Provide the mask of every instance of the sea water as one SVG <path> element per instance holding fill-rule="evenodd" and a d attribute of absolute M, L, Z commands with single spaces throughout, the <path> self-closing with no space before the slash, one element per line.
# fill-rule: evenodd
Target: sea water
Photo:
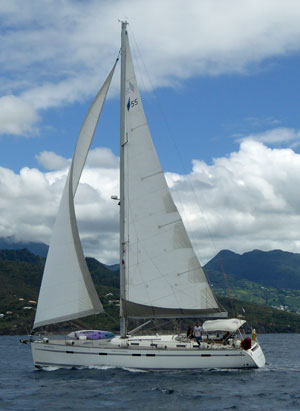
<path fill-rule="evenodd" d="M 269 334 L 258 336 L 268 363 L 263 369 L 245 370 L 165 371 L 143 371 L 105 367 L 89 369 L 75 369 L 67 370 L 54 368 L 48 371 L 35 370 L 32 361 L 30 347 L 19 343 L 19 337 L 0 337 L 0 410 L 95 410 L 99 409 L 116 410 L 241 410 L 300 410 L 300 334 Z"/>

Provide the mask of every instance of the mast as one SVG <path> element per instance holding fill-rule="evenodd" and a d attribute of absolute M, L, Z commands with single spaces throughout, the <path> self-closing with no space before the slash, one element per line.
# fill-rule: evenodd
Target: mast
<path fill-rule="evenodd" d="M 121 38 L 121 76 L 120 99 L 120 336 L 125 337 L 127 333 L 127 329 L 126 318 L 123 312 L 122 302 L 125 297 L 125 267 L 123 263 L 125 240 L 125 207 L 124 184 L 125 173 L 124 172 L 124 155 L 125 133 L 125 93 L 126 71 L 126 34 L 127 36 L 126 28 L 128 23 L 126 21 L 122 21 Z"/>

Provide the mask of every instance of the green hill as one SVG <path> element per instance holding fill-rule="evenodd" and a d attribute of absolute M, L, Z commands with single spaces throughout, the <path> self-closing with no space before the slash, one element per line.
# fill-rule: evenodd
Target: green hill
<path fill-rule="evenodd" d="M 249 324 L 256 328 L 258 332 L 300 332 L 300 315 L 287 312 L 270 307 L 282 304 L 300 308 L 300 289 L 279 289 L 275 287 L 267 287 L 258 282 L 250 281 L 252 267 L 248 267 L 250 274 L 245 270 L 246 264 L 239 255 L 227 251 L 221 253 L 223 264 L 233 272 L 228 271 L 227 280 L 230 286 L 234 309 L 230 300 L 226 296 L 225 281 L 214 259 L 205 266 L 206 273 L 220 302 L 232 316 L 244 316 Z M 0 319 L 0 334 L 29 334 L 32 327 L 45 259 L 25 249 L 20 250 L 0 250 L 0 314 L 4 314 Z M 67 323 L 61 323 L 54 326 L 48 326 L 49 331 L 58 332 L 73 329 L 95 328 L 117 331 L 119 326 L 119 273 L 114 265 L 111 269 L 93 258 L 87 258 L 87 263 L 106 313 L 81 319 Z M 271 283 L 273 262 L 269 258 L 265 259 L 265 253 L 254 251 L 252 256 L 246 256 L 248 263 L 255 254 L 257 256 L 256 267 L 258 271 L 259 260 L 270 261 L 270 266 L 264 265 L 264 272 L 269 274 L 265 275 Z M 282 267 L 288 266 L 290 273 L 295 265 L 295 261 L 293 257 L 289 266 L 287 256 L 282 257 L 277 250 L 273 254 L 278 260 L 279 256 L 286 262 Z M 179 322 L 169 321 L 168 325 L 177 330 Z M 241 275 L 239 270 L 237 261 L 241 262 Z M 288 275 L 287 285 L 290 280 Z M 284 277 L 284 273 L 280 274 Z"/>
<path fill-rule="evenodd" d="M 218 297 L 218 300 L 228 312 L 230 317 L 234 317 L 238 316 L 244 318 L 247 322 L 248 330 L 249 332 L 251 327 L 256 329 L 260 333 L 273 333 L 300 332 L 300 315 L 294 313 L 290 313 L 278 310 L 271 307 L 259 305 L 243 301 L 233 300 L 233 308 L 230 299 L 226 297 Z"/>
<path fill-rule="evenodd" d="M 11 237 L 8 237 L 4 238 L 0 238 L 0 250 L 15 250 L 26 249 L 30 251 L 30 252 L 34 254 L 42 257 L 46 257 L 48 252 L 48 245 L 45 244 L 40 242 L 25 242 L 17 241 L 13 238 Z"/>
<path fill-rule="evenodd" d="M 222 250 L 210 261 L 205 266 L 206 269 L 213 271 L 222 272 L 220 262 L 221 262 L 225 270 L 225 272 L 233 276 L 237 279 L 243 279 L 260 284 L 264 286 L 277 288 L 300 289 L 300 254 L 286 252 L 279 250 L 274 250 L 266 252 L 258 250 L 251 251 L 240 255 L 228 250 Z"/>
<path fill-rule="evenodd" d="M 300 263 L 300 254 L 297 254 L 275 250 L 269 252 L 265 252 L 257 250 L 240 255 L 227 250 L 223 250 L 215 257 L 205 265 L 205 271 L 208 279 L 216 295 L 228 296 L 227 285 L 229 286 L 231 296 L 238 300 L 251 302 L 262 305 L 270 306 L 281 310 L 300 314 L 300 286 L 297 288 L 300 278 L 300 264 L 298 267 L 298 260 Z"/>
<path fill-rule="evenodd" d="M 30 333 L 33 323 L 37 300 L 45 262 L 45 258 L 39 257 L 25 249 L 23 250 L 0 250 L 0 314 L 4 315 L 0 320 L 0 334 L 26 334 Z M 118 273 L 114 273 L 96 260 L 92 258 L 87 258 L 87 263 L 93 278 L 96 288 L 106 312 L 105 315 L 92 316 L 81 320 L 77 320 L 73 322 L 73 326 L 77 328 L 100 328 L 116 330 L 118 328 L 119 302 L 119 277 Z M 62 323 L 49 329 L 62 330 L 66 328 L 66 324 Z"/>

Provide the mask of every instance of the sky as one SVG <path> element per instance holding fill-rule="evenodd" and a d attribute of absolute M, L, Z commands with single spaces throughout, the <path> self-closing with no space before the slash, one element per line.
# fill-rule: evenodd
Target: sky
<path fill-rule="evenodd" d="M 81 125 L 90 104 L 114 63 L 120 48 L 120 20 L 128 19 L 131 45 L 139 85 L 151 133 L 169 185 L 201 263 L 208 262 L 221 248 L 241 253 L 255 249 L 300 252 L 300 101 L 300 2 L 296 0 L 122 0 L 41 0 L 1 0 L 0 5 L 0 237 L 9 237 L 15 241 L 41 241 L 49 244 L 51 233 L 70 161 Z M 118 67 L 103 111 L 76 197 L 76 213 L 85 254 L 108 264 L 118 263 L 118 206 L 109 198 L 119 192 L 119 71 Z"/>

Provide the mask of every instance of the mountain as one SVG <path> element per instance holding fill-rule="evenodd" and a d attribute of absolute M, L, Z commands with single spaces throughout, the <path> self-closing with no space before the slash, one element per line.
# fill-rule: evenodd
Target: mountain
<path fill-rule="evenodd" d="M 272 287 L 280 289 L 300 290 L 300 254 L 287 252 L 279 250 L 273 250 L 268 252 L 257 250 L 245 253 L 241 255 L 228 250 L 222 250 L 210 261 L 205 265 L 205 269 L 212 272 L 222 272 L 222 265 L 226 273 L 232 276 L 237 280 L 242 279 L 257 283 L 263 286 Z"/>
<path fill-rule="evenodd" d="M 0 250 L 0 315 L 0 335 L 7 334 L 26 334 L 30 333 L 34 318 L 35 310 L 45 262 L 45 258 L 35 255 L 26 249 L 20 250 Z M 94 281 L 96 289 L 104 307 L 106 315 L 96 316 L 92 316 L 71 322 L 75 328 L 95 329 L 104 328 L 102 329 L 112 330 L 118 328 L 119 318 L 119 276 L 117 272 L 113 272 L 93 258 L 87 258 L 86 260 Z M 66 326 L 65 322 L 61 324 L 49 327 L 50 331 L 62 331 Z"/>
<path fill-rule="evenodd" d="M 19 295 L 17 296 L 33 299 L 37 299 L 38 291 L 41 281 L 41 275 L 44 265 L 44 259 L 29 252 L 29 251 L 25 249 L 23 250 L 0 250 L 0 298 L 1 302 L 10 295 Z"/>
<path fill-rule="evenodd" d="M 112 271 L 119 271 L 120 267 L 120 265 L 118 264 L 115 264 L 111 265 L 106 265 L 107 268 Z"/>
<path fill-rule="evenodd" d="M 225 297 L 218 297 L 218 300 L 228 312 L 229 317 L 234 317 L 241 316 L 247 321 L 248 333 L 251 333 L 251 327 L 256 329 L 260 333 L 277 333 L 300 332 L 300 315 L 279 310 L 269 306 L 265 306 L 243 301 L 235 300 L 231 300 Z"/>
<path fill-rule="evenodd" d="M 91 272 L 93 280 L 95 285 L 103 285 L 116 288 L 119 288 L 119 268 L 114 270 L 112 270 L 97 260 L 93 258 L 87 257 L 86 259 L 89 270 Z M 119 267 L 117 264 L 115 265 Z"/>
<path fill-rule="evenodd" d="M 300 332 L 300 312 L 300 289 L 290 289 L 291 275 L 284 274 L 295 273 L 294 279 L 298 279 L 296 267 L 297 255 L 276 250 L 272 252 L 255 251 L 241 255 L 225 250 L 205 265 L 205 271 L 209 280 L 218 299 L 231 316 L 245 316 L 247 322 L 261 332 Z M 9 250 L 0 250 L 0 315 L 0 334 L 24 334 L 29 333 L 32 327 L 38 294 L 45 262 L 45 258 L 34 254 L 26 249 Z M 117 267 L 108 267 L 93 258 L 86 258 L 87 263 L 97 290 L 106 313 L 72 321 L 71 325 L 72 329 L 104 329 L 116 331 L 119 325 L 119 271 L 114 271 Z M 48 327 L 48 331 L 59 332 L 70 329 L 70 323 L 62 323 Z M 275 283 L 280 279 L 283 289 L 261 284 L 272 284 L 272 273 L 274 273 Z M 225 268 L 227 280 L 225 281 L 218 262 L 222 262 Z M 229 283 L 231 299 L 226 296 L 226 282 Z M 282 271 L 278 272 L 277 264 L 281 267 Z M 295 311 L 291 313 L 286 311 Z"/>
<path fill-rule="evenodd" d="M 32 252 L 32 253 L 42 257 L 46 257 L 48 252 L 48 245 L 45 244 L 40 242 L 20 242 L 16 241 L 11 237 L 7 237 L 3 238 L 0 238 L 0 250 L 11 250 L 26 249 Z"/>
<path fill-rule="evenodd" d="M 265 252 L 257 250 L 240 255 L 227 250 L 223 250 L 215 257 L 206 264 L 204 268 L 208 279 L 216 295 L 221 296 L 230 296 L 234 299 L 273 307 L 283 311 L 300 314 L 300 291 L 299 282 L 300 274 L 298 266 L 298 262 L 300 255 L 279 250 L 274 250 L 269 252 Z"/>

